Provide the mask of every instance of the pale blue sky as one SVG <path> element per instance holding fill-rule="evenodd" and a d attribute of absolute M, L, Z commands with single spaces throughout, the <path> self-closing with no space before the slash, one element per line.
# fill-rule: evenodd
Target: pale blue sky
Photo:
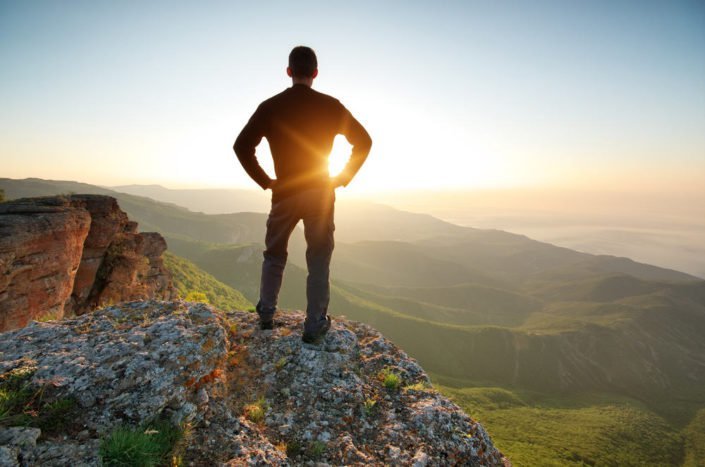
<path fill-rule="evenodd" d="M 705 2 L 654 1 L 454 2 L 282 2 L 0 1 L 0 176 L 71 179 L 100 184 L 159 183 L 169 186 L 253 186 L 233 157 L 231 143 L 259 102 L 290 85 L 284 73 L 288 51 L 297 44 L 311 45 L 319 55 L 320 74 L 313 87 L 338 97 L 371 132 L 375 146 L 353 189 L 468 187 L 539 185 L 636 186 L 655 184 L 678 187 L 705 182 Z M 263 146 L 262 163 L 271 168 Z"/>

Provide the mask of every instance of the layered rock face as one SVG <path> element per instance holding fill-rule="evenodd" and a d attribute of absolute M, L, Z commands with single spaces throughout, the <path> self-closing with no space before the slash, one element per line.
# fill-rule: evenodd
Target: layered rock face
<path fill-rule="evenodd" d="M 166 248 L 165 240 L 157 233 L 137 233 L 137 225 L 129 220 L 114 198 L 96 195 L 73 195 L 65 197 L 28 198 L 0 204 L 0 331 L 19 328 L 38 318 L 59 318 L 84 313 L 104 304 L 144 298 L 171 298 L 174 294 L 170 275 L 163 265 L 161 255 Z"/>
<path fill-rule="evenodd" d="M 10 462 L 23 462 L 30 465 L 100 465 L 100 442 L 118 425 L 139 426 L 156 418 L 191 427 L 177 451 L 184 465 L 315 465 L 508 465 L 483 428 L 431 387 L 428 378 L 418 364 L 369 326 L 336 319 L 322 346 L 309 346 L 301 343 L 302 312 L 283 313 L 275 318 L 275 330 L 260 331 L 256 314 L 244 312 L 222 313 L 207 305 L 182 302 L 141 301 L 108 307 L 86 316 L 55 322 L 35 323 L 23 329 L 0 335 L 0 382 L 11 372 L 25 371 L 34 387 L 46 387 L 45 401 L 69 398 L 77 403 L 69 425 L 58 437 L 35 428 L 19 428 L 0 424 L 0 453 Z M 397 384 L 388 384 L 383 376 L 396 374 Z M 260 407 L 260 416 L 252 416 L 251 407 Z"/>
<path fill-rule="evenodd" d="M 85 240 L 91 226 L 91 217 L 87 210 L 74 208 L 65 200 L 57 198 L 45 198 L 32 201 L 28 200 L 12 203 L 0 203 L 0 330 L 14 329 L 25 326 L 33 319 L 43 316 L 61 317 L 64 313 L 64 305 L 71 295 L 75 276 L 80 264 Z"/>

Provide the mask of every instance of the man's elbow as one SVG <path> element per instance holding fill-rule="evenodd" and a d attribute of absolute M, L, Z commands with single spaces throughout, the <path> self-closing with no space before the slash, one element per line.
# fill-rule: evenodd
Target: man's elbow
<path fill-rule="evenodd" d="M 372 140 L 368 133 L 365 138 L 361 145 L 361 149 L 363 150 L 366 155 L 370 152 L 372 145 Z"/>
<path fill-rule="evenodd" d="M 360 127 L 355 143 L 355 147 L 359 149 L 361 153 L 362 152 L 366 154 L 370 151 L 372 144 L 372 140 L 368 132 L 364 128 Z"/>
<path fill-rule="evenodd" d="M 242 161 L 250 158 L 250 154 L 254 152 L 252 149 L 249 149 L 247 144 L 241 138 L 237 138 L 233 145 L 233 150 L 239 160 Z"/>

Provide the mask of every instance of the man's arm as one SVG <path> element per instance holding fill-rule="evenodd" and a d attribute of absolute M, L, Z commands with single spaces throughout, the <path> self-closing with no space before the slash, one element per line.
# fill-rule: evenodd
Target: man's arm
<path fill-rule="evenodd" d="M 260 105 L 240 133 L 235 142 L 233 148 L 239 161 L 249 176 L 259 185 L 265 190 L 271 187 L 272 180 L 261 167 L 256 157 L 256 147 L 261 141 L 265 134 L 265 121 L 263 113 L 262 106 Z"/>
<path fill-rule="evenodd" d="M 359 170 L 365 161 L 371 149 L 372 141 L 368 133 L 365 129 L 352 115 L 347 109 L 343 107 L 343 116 L 341 124 L 340 133 L 344 135 L 349 143 L 353 146 L 351 155 L 345 167 L 336 178 L 338 185 L 347 186 Z"/>

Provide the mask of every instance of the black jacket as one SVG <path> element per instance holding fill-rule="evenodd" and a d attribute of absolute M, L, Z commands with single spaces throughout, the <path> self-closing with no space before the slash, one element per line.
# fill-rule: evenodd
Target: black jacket
<path fill-rule="evenodd" d="M 371 138 L 365 129 L 337 99 L 316 91 L 305 85 L 297 84 L 261 103 L 235 141 L 234 150 L 240 162 L 250 177 L 264 189 L 268 188 L 272 181 L 259 164 L 255 155 L 255 149 L 263 137 L 267 138 L 272 154 L 277 181 L 274 197 L 282 197 L 304 189 L 324 186 L 330 183 L 328 168 L 328 159 L 336 135 L 343 134 L 353 147 L 349 161 L 339 176 L 340 183 L 347 185 L 357 172 L 367 157 L 371 147 Z"/>

